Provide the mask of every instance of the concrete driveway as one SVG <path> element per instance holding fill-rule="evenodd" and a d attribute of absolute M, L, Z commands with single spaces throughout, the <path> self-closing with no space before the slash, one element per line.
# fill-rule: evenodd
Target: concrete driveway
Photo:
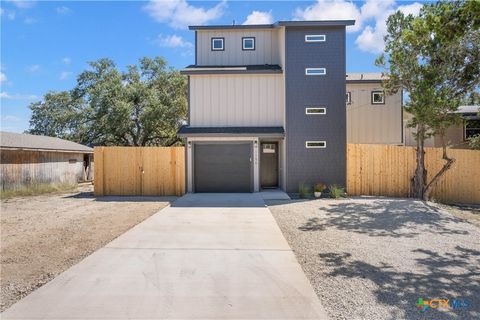
<path fill-rule="evenodd" d="M 267 207 L 259 194 L 188 194 L 138 225 L 14 305 L 2 314 L 3 319 L 327 319 L 326 314 L 306 277 Z"/>

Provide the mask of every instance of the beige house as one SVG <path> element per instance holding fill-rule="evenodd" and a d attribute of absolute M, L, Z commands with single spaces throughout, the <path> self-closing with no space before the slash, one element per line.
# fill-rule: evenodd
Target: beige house
<path fill-rule="evenodd" d="M 386 95 L 382 87 L 382 78 L 381 73 L 348 73 L 346 79 L 346 86 L 347 94 L 346 98 L 347 122 L 347 143 L 378 144 L 403 144 L 402 90 L 393 95 Z"/>

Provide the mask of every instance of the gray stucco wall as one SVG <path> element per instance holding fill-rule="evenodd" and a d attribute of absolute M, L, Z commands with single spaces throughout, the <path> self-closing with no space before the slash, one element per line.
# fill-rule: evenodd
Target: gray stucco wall
<path fill-rule="evenodd" d="M 285 44 L 286 63 L 285 70 L 286 102 L 286 138 L 287 192 L 298 192 L 298 185 L 302 182 L 310 184 L 321 182 L 328 184 L 336 183 L 345 186 L 346 180 L 346 129 L 345 88 L 346 84 L 345 73 L 345 27 L 324 27 L 308 28 L 286 27 Z M 304 38 L 305 34 L 326 34 L 326 42 L 314 43 L 306 43 Z M 326 149 L 307 149 L 304 144 L 308 140 L 325 140 L 327 145 Z M 320 76 L 305 76 L 305 68 L 326 67 L 326 75 Z M 326 115 L 305 115 L 305 107 L 317 107 L 327 107 Z"/>

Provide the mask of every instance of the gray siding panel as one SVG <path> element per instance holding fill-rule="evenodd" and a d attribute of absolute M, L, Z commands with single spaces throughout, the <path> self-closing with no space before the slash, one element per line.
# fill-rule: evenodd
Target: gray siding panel
<path fill-rule="evenodd" d="M 286 160 L 287 168 L 287 192 L 298 192 L 298 185 L 303 182 L 310 184 L 321 182 L 328 184 L 336 183 L 345 186 L 346 180 L 346 121 L 345 98 L 345 27 L 329 27 L 303 28 L 287 27 L 285 37 L 285 57 L 286 61 L 285 72 L 286 98 L 286 140 L 287 156 Z M 304 38 L 305 34 L 320 34 L 326 34 L 327 41 L 319 43 L 306 43 Z M 326 115 L 305 115 L 305 108 L 309 106 L 320 106 L 328 108 Z M 324 149 L 308 149 L 304 147 L 307 140 L 325 140 L 328 146 Z M 326 76 L 305 76 L 306 67 L 326 67 Z"/>

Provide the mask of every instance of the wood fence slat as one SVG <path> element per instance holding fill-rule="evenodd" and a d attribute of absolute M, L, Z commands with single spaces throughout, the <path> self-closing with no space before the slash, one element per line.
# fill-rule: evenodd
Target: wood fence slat
<path fill-rule="evenodd" d="M 414 173 L 416 165 L 415 158 L 415 147 L 348 144 L 347 149 L 347 192 L 351 195 L 371 195 L 386 196 L 407 197 L 411 195 L 411 186 L 410 181 Z M 456 160 L 454 165 L 438 182 L 431 193 L 434 199 L 445 202 L 465 203 L 476 204 L 480 203 L 480 151 L 476 150 L 448 149 L 448 155 Z M 441 148 L 426 148 L 426 167 L 429 180 L 444 165 Z"/>
<path fill-rule="evenodd" d="M 185 194 L 185 159 L 183 147 L 94 147 L 95 165 L 95 187 L 94 191 L 96 196 L 109 195 L 156 195 L 160 196 L 175 195 L 179 196 Z"/>

